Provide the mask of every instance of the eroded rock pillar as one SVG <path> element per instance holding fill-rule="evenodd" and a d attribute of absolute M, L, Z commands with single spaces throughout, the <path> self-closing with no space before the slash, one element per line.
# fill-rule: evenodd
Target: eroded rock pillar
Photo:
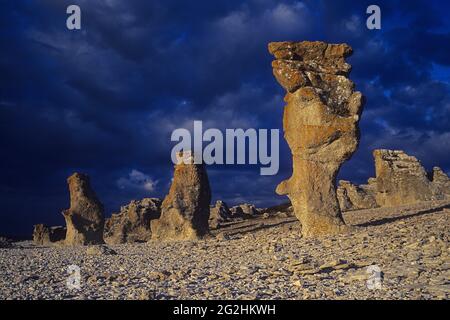
<path fill-rule="evenodd" d="M 349 159 L 357 148 L 359 140 L 358 124 L 363 104 L 362 93 L 354 91 L 354 83 L 347 78 L 351 68 L 344 60 L 353 52 L 347 44 L 329 44 L 322 42 L 305 42 L 274 42 L 269 44 L 269 52 L 276 57 L 272 64 L 274 76 L 287 92 L 284 100 L 287 104 L 284 109 L 283 124 L 284 134 L 293 155 L 293 173 L 291 178 L 282 182 L 277 188 L 277 194 L 285 194 L 290 198 L 296 215 L 302 225 L 302 235 L 309 236 L 334 234 L 348 229 L 343 221 L 336 194 L 336 176 L 343 162 Z"/>

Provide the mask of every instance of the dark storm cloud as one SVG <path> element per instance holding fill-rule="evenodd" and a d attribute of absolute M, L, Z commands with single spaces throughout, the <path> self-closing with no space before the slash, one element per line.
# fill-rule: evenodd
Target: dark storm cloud
<path fill-rule="evenodd" d="M 368 98 L 361 122 L 361 146 L 352 159 L 343 166 L 340 177 L 361 182 L 373 174 L 372 148 L 400 148 L 422 159 L 427 168 L 437 164 L 449 172 L 450 106 L 448 74 L 449 60 L 449 32 L 446 5 L 438 1 L 378 1 L 382 11 L 382 31 L 370 31 L 365 26 L 366 8 L 373 1 L 287 1 L 263 0 L 241 1 L 73 1 L 47 0 L 43 1 L 3 1 L 0 13 L 0 127 L 2 154 L 0 180 L 0 196 L 2 205 L 0 233 L 29 233 L 32 223 L 63 223 L 60 211 L 68 205 L 65 177 L 76 170 L 88 173 L 109 214 L 131 199 L 147 196 L 163 196 L 167 191 L 172 173 L 170 133 L 178 127 L 192 127 L 192 120 L 203 120 L 205 128 L 281 128 L 284 92 L 273 78 L 267 46 L 268 41 L 291 40 L 319 40 L 350 43 L 355 53 L 349 60 L 354 69 L 351 76 L 357 86 Z M 259 169 L 251 166 L 210 167 L 210 177 L 214 198 L 227 200 L 232 204 L 247 201 L 263 206 L 286 200 L 273 194 L 277 183 L 291 174 L 290 152 L 283 138 L 280 151 L 280 174 L 272 177 L 259 177 Z M 82 10 L 82 31 L 67 31 L 65 9 L 70 4 L 79 4 Z"/>

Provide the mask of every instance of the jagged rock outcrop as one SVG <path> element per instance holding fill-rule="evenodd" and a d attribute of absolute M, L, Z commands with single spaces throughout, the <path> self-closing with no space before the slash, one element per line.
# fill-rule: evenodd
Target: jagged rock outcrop
<path fill-rule="evenodd" d="M 62 226 L 54 226 L 50 227 L 43 224 L 38 224 L 34 226 L 33 236 L 33 240 L 34 244 L 39 245 L 47 245 L 55 243 L 60 241 L 64 241 L 66 236 L 66 228 Z"/>
<path fill-rule="evenodd" d="M 221 223 L 231 220 L 232 214 L 229 208 L 226 203 L 220 200 L 218 200 L 215 205 L 210 207 L 210 209 L 209 224 L 210 228 L 218 228 Z"/>
<path fill-rule="evenodd" d="M 374 208 L 377 207 L 374 190 L 368 185 L 356 185 L 344 180 L 340 180 L 339 185 L 337 189 L 337 195 L 340 207 L 342 211 Z"/>
<path fill-rule="evenodd" d="M 439 167 L 435 167 L 433 168 L 432 177 L 432 183 L 433 193 L 437 199 L 449 199 L 450 197 L 450 180 L 446 173 L 440 168 Z"/>
<path fill-rule="evenodd" d="M 151 220 L 160 218 L 161 200 L 156 198 L 145 198 L 139 201 L 135 200 L 131 201 L 128 205 L 122 206 L 120 212 L 112 215 L 110 219 L 106 219 L 105 223 L 104 240 L 109 244 L 129 243 L 140 242 L 146 242 L 151 239 L 151 231 L 150 224 Z"/>
<path fill-rule="evenodd" d="M 423 201 L 434 200 L 435 198 L 433 194 L 431 181 L 428 179 L 426 171 L 416 157 L 408 155 L 400 150 L 396 150 L 376 149 L 373 153 L 375 164 L 377 187 L 376 200 L 378 204 L 383 207 L 387 207 L 411 204 Z"/>
<path fill-rule="evenodd" d="M 332 44 L 306 41 L 302 42 L 274 42 L 269 44 L 269 50 L 276 60 L 272 62 L 274 76 L 287 92 L 284 99 L 287 104 L 284 110 L 283 122 L 284 134 L 293 155 L 293 176 L 280 184 L 277 188 L 277 194 L 287 194 L 302 225 L 302 235 L 313 236 L 337 233 L 348 229 L 344 224 L 336 195 L 335 180 L 339 169 L 344 161 L 350 158 L 357 148 L 359 140 L 358 124 L 362 110 L 363 100 L 362 93 L 354 91 L 354 84 L 348 77 L 351 67 L 345 60 L 352 52 L 351 47 L 345 44 Z"/>
<path fill-rule="evenodd" d="M 70 208 L 62 212 L 65 219 L 67 231 L 65 241 L 65 245 L 79 245 L 100 244 L 104 243 L 103 239 L 104 223 L 104 209 L 90 185 L 90 181 L 88 175 L 75 173 L 67 179 L 70 195 Z"/>
<path fill-rule="evenodd" d="M 238 205 L 239 206 L 234 206 L 230 208 L 230 212 L 231 212 L 233 218 L 242 218 L 244 217 L 244 213 L 241 207 Z"/>
<path fill-rule="evenodd" d="M 245 203 L 238 206 L 242 209 L 242 213 L 245 215 L 249 216 L 253 216 L 258 214 L 256 207 L 252 204 Z"/>
<path fill-rule="evenodd" d="M 161 208 L 161 218 L 151 221 L 152 239 L 171 240 L 188 240 L 199 239 L 208 233 L 209 229 L 208 223 L 210 211 L 211 192 L 208 178 L 205 167 L 201 164 L 194 164 L 192 153 L 186 152 L 183 154 L 179 154 L 175 168 L 174 177 L 168 194 L 163 201 Z"/>
<path fill-rule="evenodd" d="M 442 200 L 450 197 L 450 184 L 448 176 L 438 167 L 433 167 L 433 172 L 430 179 L 420 162 L 416 157 L 407 155 L 404 151 L 398 150 L 377 149 L 373 153 L 375 161 L 377 187 L 376 200 L 379 205 L 389 207 L 394 206 L 411 204 L 423 201 L 436 200 Z"/>

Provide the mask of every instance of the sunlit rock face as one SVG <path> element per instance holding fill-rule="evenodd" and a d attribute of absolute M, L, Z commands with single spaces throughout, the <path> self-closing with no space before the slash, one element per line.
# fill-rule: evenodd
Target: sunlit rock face
<path fill-rule="evenodd" d="M 373 152 L 375 163 L 377 187 L 376 200 L 379 205 L 385 207 L 412 204 L 424 201 L 435 200 L 442 200 L 449 197 L 450 193 L 450 185 L 448 177 L 440 168 L 434 166 L 431 180 L 419 160 L 415 157 L 407 154 L 401 150 L 378 149 Z"/>
<path fill-rule="evenodd" d="M 334 234 L 348 229 L 343 222 L 336 194 L 336 175 L 343 162 L 349 159 L 357 148 L 359 140 L 358 124 L 362 110 L 363 100 L 362 94 L 354 90 L 354 84 L 348 77 L 351 67 L 345 60 L 352 52 L 351 47 L 345 44 L 331 44 L 306 41 L 302 42 L 274 42 L 269 44 L 269 52 L 276 58 L 272 63 L 274 76 L 287 93 L 284 99 L 287 104 L 284 110 L 283 123 L 284 135 L 292 152 L 293 162 L 293 173 L 290 179 L 281 182 L 277 188 L 277 194 L 286 194 L 291 200 L 295 213 L 302 225 L 302 235 L 310 236 Z"/>
<path fill-rule="evenodd" d="M 209 229 L 209 223 L 211 194 L 209 182 L 206 170 L 203 164 L 195 164 L 193 155 L 186 153 L 178 155 L 178 162 L 175 166 L 174 177 L 168 194 L 163 201 L 161 208 L 161 217 L 151 221 L 152 240 L 191 240 L 200 239 L 208 233 Z"/>
<path fill-rule="evenodd" d="M 104 208 L 91 187 L 89 178 L 86 174 L 75 173 L 67 179 L 70 195 L 70 208 L 63 212 L 67 229 L 65 241 L 65 245 L 87 245 L 104 243 L 103 239 L 104 223 Z"/>

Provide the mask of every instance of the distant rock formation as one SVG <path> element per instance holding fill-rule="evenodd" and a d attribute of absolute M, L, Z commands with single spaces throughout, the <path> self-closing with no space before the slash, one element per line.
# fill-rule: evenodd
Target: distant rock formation
<path fill-rule="evenodd" d="M 56 226 L 50 227 L 43 224 L 38 224 L 34 226 L 33 236 L 33 240 L 34 244 L 39 245 L 47 245 L 55 243 L 60 241 L 64 241 L 66 236 L 66 228 L 62 226 Z"/>
<path fill-rule="evenodd" d="M 383 207 L 388 207 L 411 204 L 424 201 L 445 199 L 449 193 L 448 177 L 440 168 L 436 167 L 433 170 L 432 180 L 429 180 L 428 175 L 418 159 L 416 157 L 407 155 L 404 151 L 398 150 L 376 149 L 373 153 L 375 159 L 376 179 L 377 190 L 376 197 L 377 204 Z"/>
<path fill-rule="evenodd" d="M 422 201 L 432 200 L 433 196 L 431 188 L 431 183 L 428 179 L 427 174 L 417 158 L 408 155 L 400 150 L 394 150 L 378 149 L 373 152 L 375 163 L 377 186 L 376 200 L 379 205 L 383 207 L 387 207 L 411 204 Z"/>
<path fill-rule="evenodd" d="M 245 215 L 249 216 L 253 216 L 258 214 L 256 207 L 252 204 L 245 203 L 238 206 L 242 209 L 242 213 Z"/>
<path fill-rule="evenodd" d="M 306 41 L 302 42 L 274 42 L 269 44 L 269 51 L 276 59 L 272 64 L 274 76 L 287 92 L 284 99 L 287 104 L 284 110 L 283 125 L 285 136 L 293 156 L 293 175 L 277 187 L 277 194 L 286 194 L 290 198 L 296 214 L 302 225 L 302 235 L 307 236 L 317 236 L 337 233 L 348 229 L 344 224 L 336 195 L 335 182 L 337 173 L 343 162 L 350 158 L 357 148 L 359 140 L 358 124 L 362 110 L 363 100 L 362 93 L 354 91 L 354 84 L 348 77 L 351 67 L 344 59 L 353 53 L 351 47 L 345 44 L 331 44 Z"/>
<path fill-rule="evenodd" d="M 199 239 L 208 233 L 209 229 L 208 223 L 210 212 L 211 193 L 207 174 L 203 164 L 194 164 L 193 156 L 189 151 L 178 155 L 178 161 L 175 167 L 174 177 L 168 194 L 163 201 L 161 208 L 161 218 L 151 221 L 152 239 L 171 240 L 188 240 Z"/>
<path fill-rule="evenodd" d="M 215 205 L 210 207 L 209 226 L 214 229 L 219 227 L 221 223 L 225 222 L 231 219 L 232 214 L 226 203 L 220 200 L 218 200 Z"/>
<path fill-rule="evenodd" d="M 450 180 L 446 173 L 440 168 L 438 167 L 434 167 L 433 169 L 432 176 L 432 180 L 433 192 L 438 199 L 442 198 L 446 199 L 450 199 Z"/>
<path fill-rule="evenodd" d="M 375 190 L 369 185 L 355 185 L 348 181 L 340 180 L 339 185 L 337 189 L 337 195 L 339 203 L 341 210 L 345 211 L 349 210 L 366 209 L 373 208 L 377 207 L 375 196 Z"/>
<path fill-rule="evenodd" d="M 140 242 L 146 242 L 151 239 L 151 234 L 150 221 L 160 217 L 161 204 L 161 200 L 156 198 L 145 198 L 139 201 L 133 200 L 128 205 L 121 207 L 120 213 L 112 214 L 111 218 L 105 220 L 104 240 L 109 244 L 129 243 Z"/>
<path fill-rule="evenodd" d="M 78 173 L 73 173 L 67 180 L 69 186 L 70 196 L 70 208 L 62 212 L 66 222 L 67 232 L 65 242 L 66 245 L 79 245 L 100 244 L 104 243 L 103 239 L 104 223 L 104 209 L 90 185 L 89 176 Z"/>

